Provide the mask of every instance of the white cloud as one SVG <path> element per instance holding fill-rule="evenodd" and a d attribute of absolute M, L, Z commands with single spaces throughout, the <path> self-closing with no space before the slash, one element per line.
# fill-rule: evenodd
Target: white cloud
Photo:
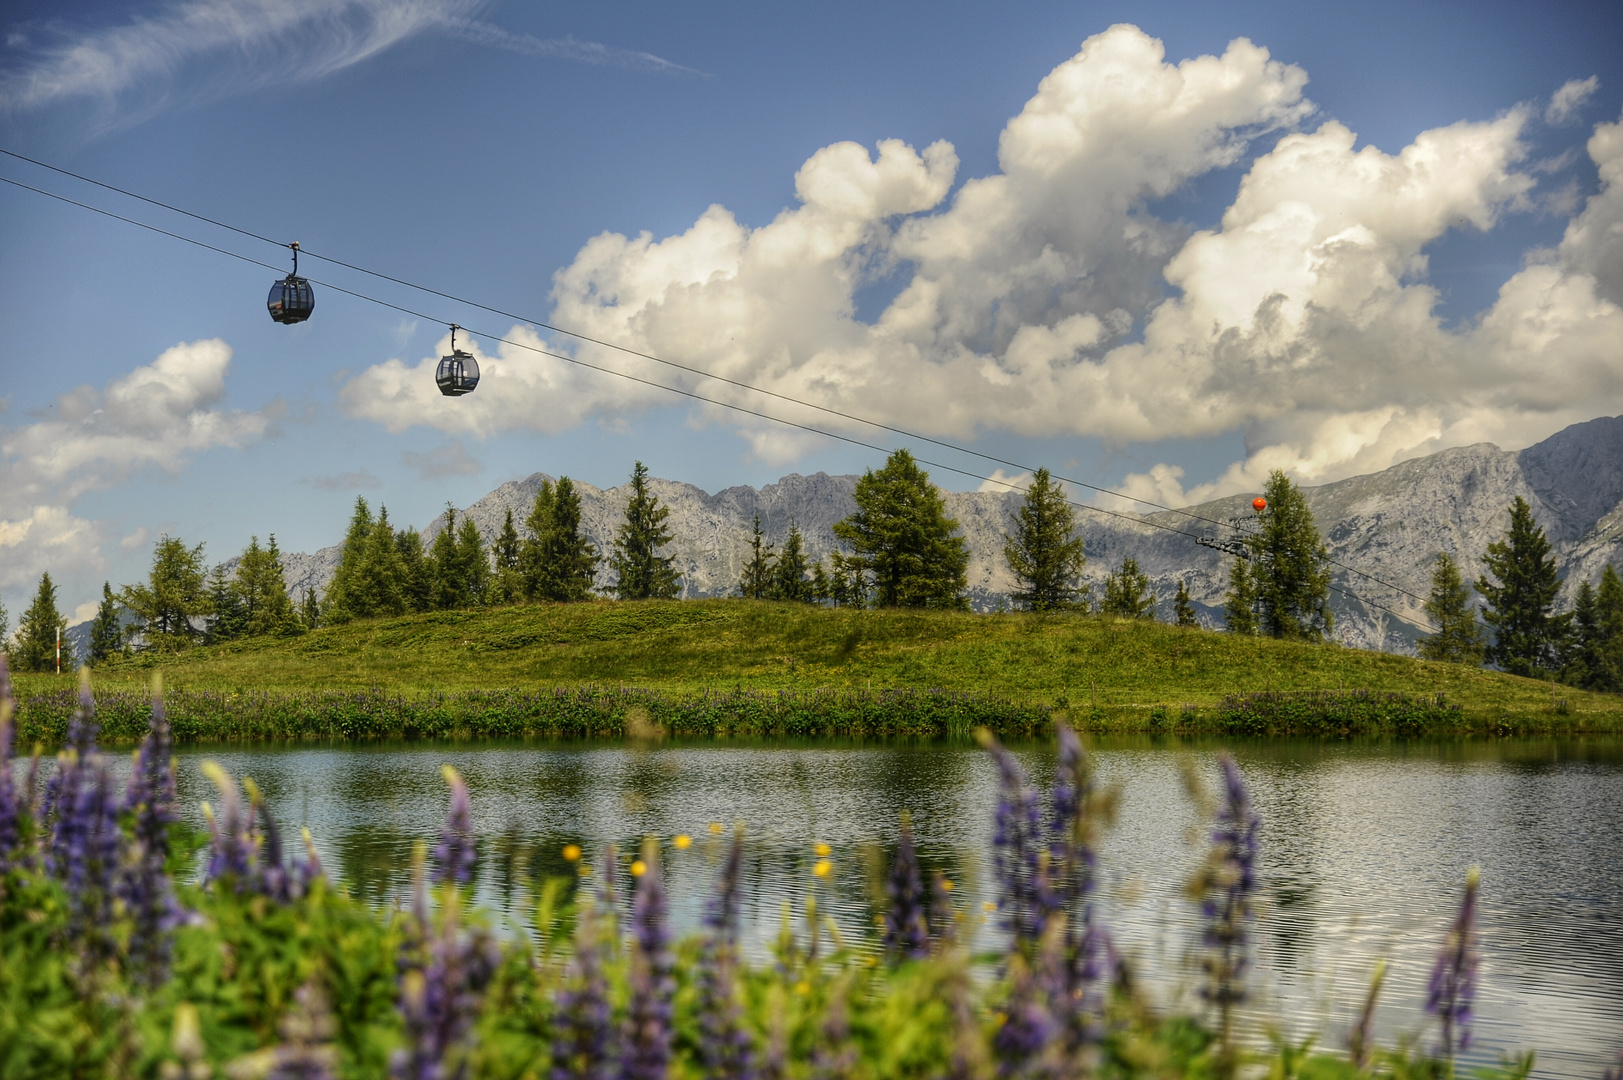
<path fill-rule="evenodd" d="M 460 442 L 452 441 L 425 453 L 405 452 L 402 458 L 407 466 L 417 471 L 421 479 L 428 480 L 455 476 L 474 475 L 484 470 L 483 464 L 473 457 Z"/>
<path fill-rule="evenodd" d="M 119 539 L 119 547 L 121 551 L 131 551 L 145 544 L 151 534 L 147 526 L 140 526 L 131 533 Z"/>
<path fill-rule="evenodd" d="M 977 491 L 984 492 L 1003 493 L 1011 490 L 1022 491 L 1028 487 L 1034 475 L 1026 471 L 1011 475 L 999 466 L 993 470 L 988 478 L 977 487 Z"/>
<path fill-rule="evenodd" d="M 47 568 L 59 573 L 104 565 L 99 550 L 107 535 L 106 525 L 73 516 L 71 506 L 79 495 L 119 483 L 150 466 L 177 473 L 193 453 L 220 446 L 241 447 L 266 435 L 276 408 L 252 412 L 217 410 L 232 352 L 224 342 L 215 339 L 179 344 L 99 390 L 85 385 L 59 397 L 34 423 L 0 430 L 0 586 L 31 581 Z M 143 526 L 119 543 L 126 550 L 144 542 L 147 534 Z"/>
<path fill-rule="evenodd" d="M 1587 103 L 1599 87 L 1598 77 L 1591 76 L 1581 80 L 1573 79 L 1563 85 L 1553 94 L 1545 112 L 1545 122 L 1555 125 L 1566 124 Z"/>
<path fill-rule="evenodd" d="M 300 482 L 320 490 L 341 491 L 354 491 L 382 487 L 382 480 L 367 470 L 365 468 L 339 474 L 310 477 L 301 477 Z"/>
<path fill-rule="evenodd" d="M 988 428 L 1029 436 L 1092 435 L 1123 443 L 1244 431 L 1248 454 L 1217 481 L 1185 492 L 1181 471 L 1167 464 L 1127 479 L 1134 492 L 1167 504 L 1256 486 L 1272 467 L 1318 483 L 1465 442 L 1528 443 L 1565 423 L 1623 409 L 1618 341 L 1623 340 L 1623 125 L 1599 125 L 1588 147 L 1604 185 L 1570 226 L 1561 248 L 1507 280 L 1493 308 L 1457 327 L 1444 326 L 1427 275 L 1426 247 L 1453 229 L 1491 230 L 1505 214 L 1533 207 L 1536 181 L 1522 138 L 1530 110 L 1428 130 L 1394 153 L 1365 145 L 1337 121 L 1296 131 L 1313 107 L 1301 96 L 1307 75 L 1240 39 L 1221 56 L 1166 63 L 1159 41 L 1120 25 L 1092 38 L 1048 76 L 999 140 L 999 172 L 966 181 L 948 201 L 958 162 L 952 146 L 880 142 L 876 154 L 846 142 L 819 149 L 795 175 L 798 204 L 756 229 L 713 205 L 685 232 L 664 238 L 600 234 L 554 277 L 555 324 L 811 402 L 940 437 L 969 438 Z M 515 427 L 551 432 L 669 402 L 668 396 L 505 346 L 485 363 L 487 381 L 473 397 L 447 402 L 434 391 L 430 360 L 378 364 L 341 390 L 346 409 L 397 430 L 417 424 L 478 436 Z M 1239 161 L 1259 135 L 1285 132 L 1253 160 L 1219 226 L 1193 233 L 1148 214 L 1145 206 L 1195 177 Z M 560 345 L 582 359 L 821 426 L 831 418 L 590 345 Z M 701 406 L 694 419 L 734 425 L 763 458 L 795 452 L 798 437 L 769 438 L 760 423 Z M 894 273 L 906 284 L 871 324 L 855 318 L 857 291 Z M 531 330 L 515 329 L 513 340 L 545 345 Z"/>
<path fill-rule="evenodd" d="M 0 106 L 13 110 L 31 109 L 66 100 L 88 99 L 138 118 L 169 104 L 182 75 L 193 74 L 202 97 L 241 92 L 268 85 L 319 79 L 365 60 L 407 38 L 451 20 L 463 20 L 480 6 L 481 0 L 182 0 L 166 5 L 153 15 L 137 16 L 123 24 L 75 36 L 55 35 L 56 41 L 29 50 L 34 58 L 0 76 Z"/>
<path fill-rule="evenodd" d="M 486 22 L 469 19 L 447 19 L 447 26 L 470 42 L 521 54 L 566 59 L 599 66 L 607 66 L 646 71 L 662 74 L 707 77 L 706 73 L 674 63 L 651 53 L 607 46 L 600 43 L 578 40 L 571 36 L 560 38 L 541 38 L 533 35 L 514 33 Z"/>

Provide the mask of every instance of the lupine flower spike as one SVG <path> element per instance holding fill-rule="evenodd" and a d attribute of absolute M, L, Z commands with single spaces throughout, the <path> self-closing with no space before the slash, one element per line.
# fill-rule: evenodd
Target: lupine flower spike
<path fill-rule="evenodd" d="M 1011 948 L 1034 956 L 1039 936 L 1042 904 L 1037 894 L 1040 818 L 1038 794 L 1028 784 L 1024 771 L 1013 757 L 985 728 L 977 730 L 977 737 L 994 758 L 999 771 L 999 798 L 996 811 L 994 838 L 994 868 L 998 886 L 998 905 L 1003 913 L 1003 924 L 1011 939 Z"/>
<path fill-rule="evenodd" d="M 1468 871 L 1465 891 L 1460 909 L 1451 925 L 1434 967 L 1425 1007 L 1427 1012 L 1437 1016 L 1441 1031 L 1441 1055 L 1451 1063 L 1456 1052 L 1466 1050 L 1470 1043 L 1478 957 L 1476 925 L 1480 871 L 1474 867 Z"/>
<path fill-rule="evenodd" d="M 0 652 L 0 891 L 5 890 L 4 879 L 9 872 L 21 864 L 24 838 L 24 800 L 17 790 L 13 778 L 13 718 L 15 709 L 5 655 Z"/>
<path fill-rule="evenodd" d="M 1251 804 L 1249 793 L 1233 758 L 1224 752 L 1219 757 L 1223 780 L 1223 800 L 1216 816 L 1209 859 L 1192 885 L 1202 904 L 1205 983 L 1200 993 L 1217 1010 L 1219 1025 L 1220 1066 L 1230 1075 L 1234 1069 L 1233 1021 L 1236 1007 L 1245 1000 L 1251 926 L 1253 917 L 1252 900 L 1256 885 L 1255 866 L 1260 822 Z"/>
<path fill-rule="evenodd" d="M 928 954 L 929 945 L 924 892 L 918 863 L 912 840 L 911 816 L 903 813 L 896 855 L 885 887 L 888 903 L 884 926 L 884 949 L 893 959 L 918 959 Z"/>
<path fill-rule="evenodd" d="M 83 947 L 81 957 L 87 969 L 106 959 L 114 945 L 108 931 L 124 839 L 118 820 L 122 807 L 107 765 L 94 743 L 94 706 L 87 673 L 81 673 L 81 705 L 75 719 L 79 744 L 60 754 L 47 863 L 48 872 L 65 885 L 68 894 L 70 931 Z"/>
<path fill-rule="evenodd" d="M 704 935 L 698 971 L 700 1052 L 704 1075 L 711 1080 L 751 1080 L 755 1075 L 751 1038 L 743 1026 L 737 986 L 738 950 L 738 920 L 741 906 L 742 832 L 736 830 L 721 867 L 713 894 L 707 902 L 703 919 Z"/>
<path fill-rule="evenodd" d="M 664 893 L 657 841 L 647 839 L 632 870 L 636 880 L 632 911 L 632 941 L 629 1013 L 620 1075 L 623 1080 L 664 1080 L 667 1074 L 672 1042 L 672 1000 L 675 988 L 666 897 Z"/>
<path fill-rule="evenodd" d="M 612 1008 L 605 969 L 608 951 L 608 932 L 600 905 L 582 903 L 576 924 L 574 953 L 555 1002 L 553 1056 L 550 1080 L 607 1080 L 614 1075 Z"/>
<path fill-rule="evenodd" d="M 1383 983 L 1387 965 L 1385 959 L 1379 959 L 1376 963 L 1367 995 L 1357 1023 L 1348 1037 L 1348 1055 L 1356 1067 L 1363 1068 L 1367 1065 L 1373 1043 L 1373 1020 L 1380 991 Z"/>
<path fill-rule="evenodd" d="M 439 841 L 434 851 L 434 881 L 436 885 L 452 884 L 460 886 L 467 885 L 472 879 L 477 855 L 476 840 L 471 819 L 471 802 L 466 784 L 455 769 L 449 765 L 443 765 L 442 773 L 450 789 L 450 808 L 441 830 Z"/>
<path fill-rule="evenodd" d="M 249 888 L 253 868 L 254 844 L 251 819 L 244 815 L 237 785 L 223 768 L 215 761 L 203 761 L 199 770 L 215 785 L 220 795 L 220 806 L 217 812 L 207 803 L 203 804 L 204 815 L 211 834 L 210 852 L 205 865 L 205 879 L 212 882 L 227 881 L 240 891 Z"/>
<path fill-rule="evenodd" d="M 126 805 L 132 817 L 131 849 L 120 878 L 119 895 L 132 919 L 129 953 L 130 967 L 141 975 L 149 989 L 156 989 L 166 977 L 170 946 L 169 934 L 180 914 L 166 868 L 169 855 L 169 833 L 171 825 L 178 820 L 171 732 L 166 719 L 160 680 L 154 679 L 149 731 L 136 754 L 126 795 Z"/>

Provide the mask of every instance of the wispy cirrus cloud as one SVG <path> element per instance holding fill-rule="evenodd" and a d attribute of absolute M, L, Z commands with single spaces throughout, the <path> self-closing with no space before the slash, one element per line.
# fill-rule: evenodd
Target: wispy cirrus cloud
<path fill-rule="evenodd" d="M 356 65 L 424 32 L 444 33 L 477 44 L 524 54 L 671 74 L 702 74 L 654 55 L 567 37 L 555 40 L 514 33 L 474 18 L 486 0 L 176 0 L 120 24 L 85 30 L 58 21 L 7 28 L 10 55 L 0 69 L 0 108 L 15 113 L 66 103 L 88 103 L 97 108 L 106 127 L 128 126 L 178 104 L 230 96 L 274 85 L 316 81 Z"/>

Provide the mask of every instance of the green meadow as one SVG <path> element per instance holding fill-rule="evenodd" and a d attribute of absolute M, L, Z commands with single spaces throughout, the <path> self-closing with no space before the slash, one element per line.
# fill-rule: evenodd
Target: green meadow
<path fill-rule="evenodd" d="M 170 691 L 230 698 L 234 695 L 329 697 L 370 692 L 405 701 L 446 695 L 466 701 L 496 691 L 638 690 L 655 700 L 747 694 L 872 696 L 891 691 L 936 691 L 1015 706 L 1065 711 L 1077 724 L 1097 730 L 1143 730 L 1212 714 L 1225 700 L 1248 695 L 1397 694 L 1432 704 L 1440 694 L 1469 733 L 1623 732 L 1623 699 L 1501 673 L 1341 647 L 1280 641 L 1092 615 L 978 614 L 937 611 L 857 610 L 738 600 L 540 604 L 362 620 L 293 637 L 249 639 L 167 655 L 117 658 L 94 670 L 96 694 L 138 694 L 158 671 Z M 26 718 L 29 698 L 67 689 L 65 677 L 23 674 L 16 679 Z"/>

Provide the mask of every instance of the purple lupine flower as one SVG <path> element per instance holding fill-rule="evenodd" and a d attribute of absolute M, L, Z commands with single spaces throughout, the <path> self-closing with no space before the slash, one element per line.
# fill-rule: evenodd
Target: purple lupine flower
<path fill-rule="evenodd" d="M 668 907 L 662 879 L 657 842 L 651 839 L 644 841 L 632 907 L 632 942 L 629 1013 L 620 1073 L 622 1080 L 664 1080 L 667 1074 L 672 1040 L 672 1001 L 675 987 L 668 921 Z"/>
<path fill-rule="evenodd" d="M 700 951 L 698 979 L 700 1053 L 704 1074 L 711 1080 L 754 1080 L 753 1042 L 743 1025 L 742 1011 L 737 997 L 738 925 L 741 904 L 742 832 L 735 832 L 703 917 L 705 934 Z"/>
<path fill-rule="evenodd" d="M 270 1070 L 265 1074 L 265 1080 L 333 1080 L 337 1076 L 338 1054 L 332 1040 L 336 1030 L 336 1024 L 325 996 L 316 982 L 312 980 L 302 985 L 295 993 L 295 1003 L 280 1023 L 279 1029 L 284 1041 L 272 1049 Z"/>
<path fill-rule="evenodd" d="M 821 1037 L 813 1049 L 810 1073 L 811 1080 L 842 1080 L 851 1075 L 857 1059 L 857 1052 L 851 1041 L 848 1001 L 848 987 L 842 982 L 834 987 L 826 1003 L 820 1033 Z"/>
<path fill-rule="evenodd" d="M 65 760 L 64 755 L 71 753 L 75 762 L 86 762 L 97 750 L 95 739 L 99 731 L 99 725 L 94 718 L 95 705 L 91 691 L 88 671 L 81 669 L 78 704 L 69 722 L 65 746 L 58 756 L 60 761 Z M 43 807 L 46 818 L 54 815 L 65 785 L 76 782 L 71 772 L 59 767 L 47 782 Z"/>
<path fill-rule="evenodd" d="M 149 989 L 156 989 L 166 977 L 170 950 L 169 931 L 178 923 L 180 913 L 167 870 L 170 826 L 178 820 L 171 733 L 165 715 L 161 690 L 155 685 L 148 734 L 139 748 L 125 797 L 125 804 L 132 817 L 131 850 L 119 879 L 118 894 L 133 922 L 129 945 L 129 966 L 142 976 Z"/>
<path fill-rule="evenodd" d="M 199 768 L 215 785 L 220 792 L 221 804 L 217 812 L 205 805 L 207 821 L 211 836 L 210 850 L 205 866 L 204 879 L 211 882 L 226 881 L 239 890 L 250 887 L 255 846 L 251 813 L 244 815 L 237 785 L 221 766 L 212 761 L 204 761 Z"/>
<path fill-rule="evenodd" d="M 436 884 L 466 885 L 472 878 L 477 856 L 477 844 L 471 820 L 471 807 L 468 789 L 457 771 L 449 765 L 444 765 L 441 770 L 450 788 L 451 796 L 450 808 L 441 830 L 439 842 L 434 850 L 434 868 L 433 879 Z"/>
<path fill-rule="evenodd" d="M 1220 1026 L 1219 1035 L 1224 1055 L 1231 1055 L 1233 1009 L 1246 998 L 1245 979 L 1249 964 L 1250 929 L 1253 916 L 1252 899 L 1256 886 L 1255 866 L 1260 825 L 1243 778 L 1232 758 L 1226 752 L 1218 755 L 1224 781 L 1223 800 L 1213 829 L 1211 854 L 1197 884 L 1202 901 L 1205 982 L 1200 994 L 1218 1010 Z"/>
<path fill-rule="evenodd" d="M 5 654 L 0 651 L 0 879 L 21 864 L 24 838 L 24 815 L 26 808 L 15 786 L 13 776 L 13 732 L 12 719 L 15 711 Z"/>
<path fill-rule="evenodd" d="M 1032 952 L 1040 935 L 1044 903 L 1037 890 L 1040 824 L 1039 798 L 1028 783 L 1024 771 L 1014 757 L 983 729 L 981 742 L 993 756 L 999 771 L 999 798 L 995 815 L 994 846 L 994 871 L 998 886 L 998 904 L 1003 912 L 1003 925 L 1011 937 L 1011 949 Z"/>
<path fill-rule="evenodd" d="M 1441 1028 L 1441 1052 L 1451 1062 L 1455 1053 L 1467 1049 L 1470 1042 L 1477 968 L 1479 959 L 1476 925 L 1480 872 L 1474 867 L 1468 872 L 1465 891 L 1459 911 L 1450 926 L 1444 945 L 1437 958 L 1428 988 L 1425 1010 L 1438 1017 Z"/>
<path fill-rule="evenodd" d="M 93 752 L 87 761 L 79 761 L 71 750 L 63 755 L 63 767 L 69 774 L 59 789 L 47 871 L 65 886 L 69 899 L 69 929 L 83 947 L 81 957 L 89 967 L 111 956 L 113 942 L 109 934 L 116 879 L 121 860 L 123 834 L 119 824 L 121 802 L 103 756 Z"/>
<path fill-rule="evenodd" d="M 614 1074 L 612 1009 L 605 970 L 609 943 L 600 905 L 582 905 L 576 927 L 574 954 L 570 961 L 565 981 L 555 1000 L 553 1054 L 549 1080 L 606 1080 Z"/>
<path fill-rule="evenodd" d="M 1041 1075 L 1048 1071 L 1042 1067 L 1057 1056 L 1064 1045 L 1063 1004 L 1053 999 L 1064 985 L 1063 929 L 1060 918 L 1050 922 L 1033 957 L 1014 952 L 1009 959 L 1010 992 L 1003 1008 L 1003 1020 L 992 1039 L 999 1076 Z"/>
<path fill-rule="evenodd" d="M 1623 1050 L 1619 1050 L 1613 1065 L 1607 1069 L 1603 1076 L 1603 1080 L 1623 1080 Z"/>
<path fill-rule="evenodd" d="M 918 862 L 912 840 L 911 819 L 905 813 L 902 818 L 897 850 L 885 887 L 888 904 L 884 919 L 883 943 L 887 954 L 897 959 L 916 959 L 927 955 L 929 945 L 924 893 Z"/>
<path fill-rule="evenodd" d="M 478 927 L 463 928 L 460 924 L 461 901 L 452 895 L 442 907 L 437 929 L 428 919 L 423 847 L 419 845 L 414 857 L 414 926 L 407 936 L 398 1006 L 405 1028 L 407 1045 L 392 1054 L 390 1075 L 397 1080 L 465 1080 L 471 1070 L 469 1037 L 488 985 L 501 959 L 490 933 Z"/>

